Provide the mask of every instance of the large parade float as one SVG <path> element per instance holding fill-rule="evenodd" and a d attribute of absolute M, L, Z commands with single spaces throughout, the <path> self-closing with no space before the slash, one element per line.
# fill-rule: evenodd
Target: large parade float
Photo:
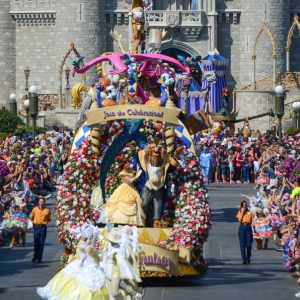
<path fill-rule="evenodd" d="M 189 63 L 158 53 L 159 43 L 166 32 L 155 29 L 148 43 L 152 49 L 145 51 L 146 37 L 143 29 L 145 9 L 139 1 L 134 1 L 131 9 L 133 34 L 132 49 L 127 53 L 123 50 L 118 32 L 112 32 L 112 36 L 120 43 L 122 53 L 106 53 L 84 64 L 81 57 L 73 57 L 73 76 L 87 72 L 91 68 L 96 68 L 100 79 L 89 88 L 80 83 L 72 87 L 73 106 L 81 105 L 73 145 L 58 192 L 56 208 L 56 222 L 60 241 L 64 247 L 64 252 L 61 262 L 61 269 L 70 261 L 75 251 L 77 242 L 70 229 L 91 220 L 98 225 L 101 232 L 105 234 L 105 224 L 108 220 L 116 226 L 120 224 L 137 226 L 140 251 L 137 255 L 139 268 L 141 277 L 152 277 L 198 275 L 204 274 L 207 267 L 203 252 L 203 246 L 207 239 L 211 225 L 210 221 L 211 215 L 204 175 L 202 175 L 191 134 L 210 127 L 207 113 L 202 108 L 190 114 L 188 110 L 189 96 L 189 87 L 193 85 L 195 80 L 191 74 L 190 62 L 196 58 L 187 58 Z M 208 90 L 200 90 L 199 93 L 204 96 Z"/>

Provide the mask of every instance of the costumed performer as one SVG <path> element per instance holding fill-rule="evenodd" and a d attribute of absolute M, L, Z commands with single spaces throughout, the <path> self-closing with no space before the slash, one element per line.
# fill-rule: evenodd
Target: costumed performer
<path fill-rule="evenodd" d="M 204 147 L 204 152 L 201 153 L 199 159 L 200 166 L 204 175 L 205 175 L 206 179 L 206 186 L 209 186 L 210 179 L 210 175 L 211 159 L 212 153 L 210 153 L 208 147 Z"/>
<path fill-rule="evenodd" d="M 122 171 L 117 175 L 121 178 L 122 183 L 113 193 L 107 203 L 103 205 L 104 211 L 104 224 L 106 218 L 109 217 L 112 223 L 124 224 L 140 226 L 145 226 L 145 215 L 142 208 L 144 204 L 138 192 L 134 186 L 133 183 L 141 174 L 142 171 L 138 169 L 136 173 L 130 168 L 130 164 L 126 163 Z"/>
<path fill-rule="evenodd" d="M 128 260 L 128 251 L 126 255 L 126 246 L 121 247 L 123 242 L 127 246 L 127 237 L 117 228 L 112 228 L 113 226 L 110 222 L 109 218 L 107 218 L 106 223 L 107 224 L 105 228 L 106 230 L 105 236 L 99 236 L 99 241 L 100 245 L 103 249 L 102 253 L 103 259 L 100 264 L 105 271 L 107 278 L 107 285 L 109 293 L 110 300 L 125 300 L 122 292 L 128 296 L 135 300 L 140 300 L 144 297 L 141 294 L 134 290 L 137 282 L 141 282 L 141 278 L 139 277 L 139 273 L 134 271 Z M 131 285 L 126 282 L 135 282 Z"/>
<path fill-rule="evenodd" d="M 69 233 L 76 235 L 79 242 L 76 249 L 76 258 L 69 263 L 66 267 L 53 277 L 45 287 L 37 288 L 38 295 L 45 299 L 58 300 L 62 299 L 75 300 L 86 300 L 90 299 L 105 300 L 110 300 L 106 286 L 106 280 L 104 271 L 99 266 L 99 257 L 98 252 L 96 249 L 96 242 L 99 235 L 99 228 L 88 223 L 84 223 L 82 227 L 72 228 Z"/>
<path fill-rule="evenodd" d="M 22 242 L 22 246 L 26 248 L 26 229 L 32 229 L 33 225 L 31 221 L 28 216 L 23 210 L 25 207 L 23 201 L 22 203 L 22 198 L 18 197 L 15 194 L 15 199 L 12 205 L 12 209 L 11 213 L 6 216 L 1 225 L 2 229 L 10 233 L 10 248 L 13 248 L 15 241 L 18 247 L 20 247 L 19 240 L 19 239 L 21 235 Z"/>
<path fill-rule="evenodd" d="M 255 217 L 253 223 L 253 236 L 255 240 L 257 245 L 254 249 L 257 250 L 262 249 L 266 249 L 268 248 L 268 244 L 269 238 L 273 236 L 274 232 L 273 234 L 270 218 L 271 217 L 263 215 L 263 211 L 261 208 L 257 207 Z M 264 246 L 263 243 L 263 239 L 264 241 Z"/>
<path fill-rule="evenodd" d="M 167 183 L 167 175 L 175 170 L 179 165 L 178 158 L 183 150 L 182 146 L 176 149 L 173 156 L 170 156 L 166 151 L 164 143 L 158 138 L 152 138 L 147 145 L 144 150 L 139 151 L 138 156 L 139 161 L 137 164 L 141 165 L 143 172 L 141 176 L 140 185 L 142 189 L 142 197 L 144 204 L 144 210 L 146 217 L 146 227 L 165 227 L 161 220 L 160 222 L 163 211 L 163 205 Z M 152 206 L 153 215 L 152 217 L 151 206 Z"/>

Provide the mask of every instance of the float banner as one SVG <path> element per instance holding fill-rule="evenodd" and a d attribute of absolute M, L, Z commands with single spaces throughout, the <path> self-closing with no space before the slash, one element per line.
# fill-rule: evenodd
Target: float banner
<path fill-rule="evenodd" d="M 181 110 L 178 108 L 168 108 L 155 106 L 137 105 L 117 105 L 91 110 L 86 110 L 85 114 L 87 118 L 87 125 L 90 126 L 103 122 L 108 121 L 126 119 L 150 119 L 159 121 L 166 122 L 173 125 L 178 125 L 178 117 Z"/>
<path fill-rule="evenodd" d="M 168 250 L 163 248 L 148 244 L 143 243 L 139 243 L 140 249 L 142 250 L 138 254 L 138 259 L 139 269 L 142 271 L 149 271 L 169 273 L 173 275 L 177 275 L 178 273 L 179 251 L 172 250 Z"/>

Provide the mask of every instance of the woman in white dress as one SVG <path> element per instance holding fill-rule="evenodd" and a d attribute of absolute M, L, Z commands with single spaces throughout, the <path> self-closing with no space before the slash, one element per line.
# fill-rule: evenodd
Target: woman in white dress
<path fill-rule="evenodd" d="M 90 300 L 94 299 L 101 300 L 110 300 L 106 286 L 106 280 L 104 272 L 99 266 L 99 256 L 96 247 L 96 242 L 98 238 L 99 232 L 98 228 L 89 224 L 84 224 L 81 228 L 71 229 L 70 232 L 76 234 L 78 239 L 80 240 L 77 246 L 76 253 L 76 259 L 70 262 L 66 267 L 53 277 L 45 287 L 37 288 L 37 292 L 43 299 L 54 300 Z"/>

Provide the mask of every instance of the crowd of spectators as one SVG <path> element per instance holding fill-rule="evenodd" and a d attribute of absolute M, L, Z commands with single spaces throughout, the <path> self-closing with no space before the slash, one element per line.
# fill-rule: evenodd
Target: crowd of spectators
<path fill-rule="evenodd" d="M 241 133 L 236 134 L 226 133 L 220 138 L 204 135 L 196 137 L 196 145 L 201 167 L 206 170 L 209 166 L 209 172 L 205 171 L 207 185 L 210 183 L 253 184 L 255 190 L 255 196 L 242 194 L 241 197 L 247 199 L 248 207 L 254 216 L 252 226 L 253 238 L 256 242 L 253 249 L 258 250 L 268 249 L 268 240 L 274 237 L 276 241 L 276 250 L 282 253 L 283 258 L 282 265 L 291 272 L 292 277 L 297 278 L 297 282 L 300 286 L 300 134 L 289 136 L 283 134 L 281 143 L 279 143 L 278 133 L 274 129 L 262 134 L 257 130 L 251 132 L 249 136 L 245 136 Z M 300 298 L 300 291 L 295 296 Z M 206 162 L 209 156 L 209 163 Z M 247 260 L 242 263 L 247 264 Z"/>
<path fill-rule="evenodd" d="M 209 167 L 209 175 L 206 180 L 207 184 L 212 183 L 245 183 L 243 184 L 255 183 L 257 189 L 261 186 L 266 186 L 273 183 L 276 177 L 274 174 L 275 170 L 274 168 L 277 162 L 281 163 L 285 161 L 286 157 L 291 156 L 297 159 L 300 154 L 300 135 L 293 137 L 283 136 L 283 142 L 279 144 L 277 136 L 269 130 L 262 135 L 258 130 L 253 130 L 250 136 L 245 137 L 242 133 L 234 134 L 225 132 L 224 136 L 219 138 L 204 135 L 196 137 L 196 146 L 200 162 L 200 166 L 204 169 Z M 205 153 L 209 155 L 209 162 L 207 162 L 207 155 L 201 155 Z"/>
<path fill-rule="evenodd" d="M 29 215 L 34 206 L 38 204 L 40 198 L 47 199 L 54 195 L 64 166 L 67 162 L 68 158 L 68 154 L 71 148 L 73 137 L 72 131 L 64 131 L 54 127 L 55 130 L 39 135 L 33 141 L 30 137 L 19 136 L 12 133 L 4 140 L 0 141 L 0 162 L 4 163 L 9 169 L 6 175 L 0 177 L 0 224 L 2 224 L 0 232 L 0 245 L 10 241 L 10 247 L 20 246 L 19 237 L 22 237 L 22 245 L 26 246 L 25 230 L 24 223 Z"/>

